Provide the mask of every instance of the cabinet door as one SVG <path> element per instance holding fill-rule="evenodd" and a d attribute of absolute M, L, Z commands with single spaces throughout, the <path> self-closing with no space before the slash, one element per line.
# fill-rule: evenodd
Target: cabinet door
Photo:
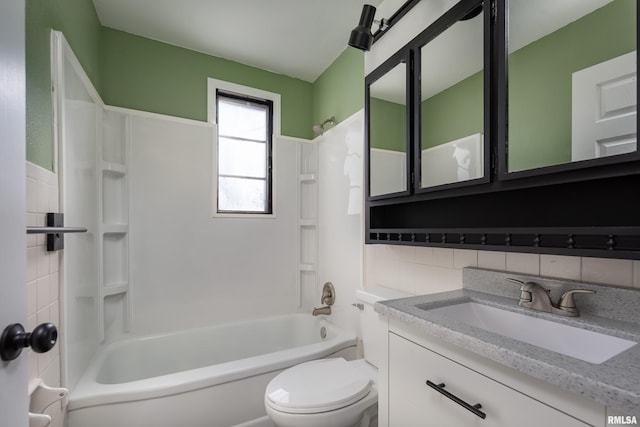
<path fill-rule="evenodd" d="M 571 427 L 588 426 L 578 420 L 464 366 L 394 334 L 390 334 L 389 349 L 389 426 L 394 427 L 431 426 L 444 427 L 488 426 L 523 427 L 556 426 Z M 480 410 L 486 414 L 485 420 L 425 384 L 427 379 L 436 384 L 445 384 L 444 389 L 471 405 L 481 404 Z"/>

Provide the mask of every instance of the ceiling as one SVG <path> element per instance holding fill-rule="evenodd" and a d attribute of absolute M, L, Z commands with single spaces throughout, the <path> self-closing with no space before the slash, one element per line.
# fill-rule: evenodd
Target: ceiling
<path fill-rule="evenodd" d="M 102 25 L 108 27 L 278 73 L 312 82 L 346 49 L 350 31 L 357 25 L 362 7 L 366 3 L 376 6 L 383 0 L 169 0 L 93 0 Z"/>

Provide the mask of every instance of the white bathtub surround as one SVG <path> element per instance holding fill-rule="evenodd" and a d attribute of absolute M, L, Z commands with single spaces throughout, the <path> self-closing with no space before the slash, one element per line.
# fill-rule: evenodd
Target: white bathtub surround
<path fill-rule="evenodd" d="M 393 193 L 406 189 L 406 153 L 397 151 L 375 148 L 370 149 L 370 169 L 376 172 L 370 175 L 370 186 L 372 195 L 377 195 Z"/>
<path fill-rule="evenodd" d="M 358 330 L 358 310 L 351 305 L 355 302 L 355 292 L 362 284 L 362 264 L 363 218 L 362 214 L 363 192 L 363 152 L 364 130 L 364 111 L 359 111 L 314 140 L 319 150 L 319 169 L 318 220 L 320 229 L 319 238 L 319 275 L 316 304 L 319 303 L 322 285 L 327 281 L 332 282 L 336 290 L 336 301 L 332 308 L 330 319 L 344 329 L 355 332 Z"/>
<path fill-rule="evenodd" d="M 299 163 L 306 158 L 300 154 L 301 140 L 274 135 L 274 203 L 276 215 L 267 218 L 251 216 L 220 217 L 212 215 L 215 124 L 105 106 L 61 34 L 53 32 L 54 75 L 56 82 L 57 137 L 61 148 L 61 201 L 67 208 L 67 223 L 87 227 L 90 232 L 68 240 L 64 267 L 65 293 L 66 350 L 63 377 L 72 390 L 101 343 L 119 340 L 128 334 L 151 334 L 299 311 L 300 291 L 298 240 Z"/>
<path fill-rule="evenodd" d="M 354 357 L 355 336 L 339 329 L 323 319 L 305 314 L 286 315 L 155 336 L 126 340 L 103 347 L 71 394 L 69 402 L 69 427 L 96 427 L 152 425 L 156 427 L 174 427 L 180 425 L 192 427 L 231 426 L 263 417 L 265 413 L 263 397 L 266 384 L 282 369 L 305 361 L 331 356 Z M 321 327 L 326 328 L 326 338 L 321 338 Z"/>
<path fill-rule="evenodd" d="M 63 326 L 60 322 L 59 273 L 60 252 L 47 252 L 45 235 L 33 234 L 27 236 L 27 263 L 26 282 L 28 299 L 27 304 L 27 321 L 26 330 L 31 331 L 40 323 L 51 322 L 57 326 L 59 333 L 59 341 L 50 352 L 39 354 L 30 349 L 26 350 L 29 358 L 29 391 L 32 392 L 43 381 L 50 386 L 57 387 L 61 386 L 60 359 L 60 342 L 64 336 Z M 27 161 L 26 166 L 26 222 L 28 226 L 45 226 L 47 212 L 59 212 L 58 191 L 58 175 Z M 64 412 L 61 404 L 57 403 L 47 408 L 46 413 L 54 419 L 50 427 L 62 427 L 64 422 Z"/>
<path fill-rule="evenodd" d="M 277 216 L 272 218 L 232 217 L 211 217 L 211 206 L 213 142 L 215 131 L 214 125 L 190 123 L 167 117 L 150 116 L 129 111 L 131 122 L 130 209 L 130 260 L 134 302 L 132 329 L 136 334 L 148 334 L 297 311 L 296 251 L 297 245 L 297 142 L 276 136 L 274 151 L 277 158 L 275 174 Z"/>
<path fill-rule="evenodd" d="M 63 348 L 62 381 L 66 387 L 72 388 L 94 353 L 102 336 L 101 323 L 101 275 L 99 251 L 102 247 L 99 223 L 101 210 L 99 191 L 102 187 L 99 160 L 99 133 L 103 103 L 61 33 L 52 32 L 52 79 L 54 83 L 54 114 L 56 118 L 54 138 L 59 151 L 60 208 L 65 214 L 65 225 L 86 227 L 88 232 L 65 236 L 65 247 L 61 260 L 61 298 L 63 330 L 61 344 Z"/>
<path fill-rule="evenodd" d="M 445 248 L 414 247 L 391 245 L 365 245 L 365 285 L 380 285 L 417 295 L 427 294 L 462 288 L 462 267 L 475 267 L 502 272 L 506 271 L 531 275 L 577 280 L 608 285 L 640 288 L 640 261 L 616 259 L 608 259 L 538 254 L 527 254 L 504 252 L 449 249 Z M 453 264 L 449 263 L 451 251 L 453 255 Z"/>

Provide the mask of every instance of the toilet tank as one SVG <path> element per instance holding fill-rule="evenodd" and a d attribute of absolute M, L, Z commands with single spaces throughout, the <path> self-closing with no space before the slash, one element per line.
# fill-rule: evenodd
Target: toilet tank
<path fill-rule="evenodd" d="M 356 290 L 356 302 L 363 304 L 364 308 L 360 313 L 360 324 L 363 344 L 364 358 L 374 366 L 379 367 L 387 348 L 386 344 L 388 329 L 388 323 L 386 318 L 375 312 L 373 307 L 375 302 L 385 300 L 402 298 L 411 296 L 410 294 L 376 285 Z"/>

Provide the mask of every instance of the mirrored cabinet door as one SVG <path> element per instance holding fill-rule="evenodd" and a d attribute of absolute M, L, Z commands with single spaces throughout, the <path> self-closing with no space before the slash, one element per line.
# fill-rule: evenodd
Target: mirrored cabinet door
<path fill-rule="evenodd" d="M 419 188 L 430 189 L 447 184 L 460 183 L 479 179 L 489 174 L 485 171 L 485 127 L 484 16 L 482 5 L 476 4 L 471 11 L 460 11 L 462 18 L 419 48 L 419 106 L 419 151 L 415 154 L 419 161 Z"/>
<path fill-rule="evenodd" d="M 409 166 L 408 147 L 407 80 L 407 59 L 402 60 L 390 66 L 381 65 L 382 69 L 368 77 L 366 106 L 368 121 L 369 196 L 375 197 L 408 192 L 408 170 Z"/>
<path fill-rule="evenodd" d="M 636 58 L 637 22 L 637 0 L 507 0 L 508 91 L 506 173 L 528 171 L 560 165 L 562 170 L 590 166 L 598 159 L 602 162 L 614 162 L 637 154 L 637 62 Z"/>

